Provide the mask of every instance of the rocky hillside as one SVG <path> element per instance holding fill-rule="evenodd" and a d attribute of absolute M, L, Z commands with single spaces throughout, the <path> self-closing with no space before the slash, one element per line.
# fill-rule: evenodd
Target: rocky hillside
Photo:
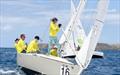
<path fill-rule="evenodd" d="M 96 49 L 97 50 L 120 50 L 120 44 L 112 44 L 112 45 L 104 43 L 98 43 Z M 41 45 L 40 43 L 40 48 L 48 48 L 48 44 L 44 43 L 42 43 Z"/>
<path fill-rule="evenodd" d="M 120 50 L 120 44 L 110 44 L 102 43 L 98 43 L 96 49 L 97 50 Z"/>

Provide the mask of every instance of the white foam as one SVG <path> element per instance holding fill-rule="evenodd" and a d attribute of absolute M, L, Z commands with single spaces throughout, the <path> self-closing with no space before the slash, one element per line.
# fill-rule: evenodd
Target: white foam
<path fill-rule="evenodd" d="M 0 69 L 0 74 L 4 75 L 8 75 L 11 74 L 12 75 L 13 74 L 20 75 L 19 72 L 18 72 L 14 70 L 8 70 L 6 71 L 2 69 Z"/>
<path fill-rule="evenodd" d="M 0 72 L 1 73 L 5 74 L 8 73 L 14 73 L 16 71 L 10 70 L 6 71 L 1 69 Z"/>

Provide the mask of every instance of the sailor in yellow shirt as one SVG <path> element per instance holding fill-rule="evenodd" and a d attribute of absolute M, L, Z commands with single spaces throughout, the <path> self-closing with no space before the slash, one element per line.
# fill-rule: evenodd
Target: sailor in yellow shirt
<path fill-rule="evenodd" d="M 25 39 L 25 34 L 21 34 L 20 36 L 20 40 L 18 41 L 17 48 L 16 48 L 18 53 L 25 53 L 26 51 L 27 46 L 24 41 Z"/>
<path fill-rule="evenodd" d="M 83 44 L 84 39 L 83 38 L 81 35 L 77 40 L 78 45 L 77 50 L 78 52 L 80 50 Z"/>
<path fill-rule="evenodd" d="M 29 43 L 27 50 L 27 53 L 35 53 L 39 52 L 39 45 L 38 40 L 39 42 L 39 36 L 35 36 L 33 40 Z"/>
<path fill-rule="evenodd" d="M 57 35 L 60 29 L 61 25 L 62 24 L 57 24 L 58 20 L 57 18 L 53 18 L 50 23 L 49 36 L 50 34 L 49 44 L 48 53 L 50 53 L 51 48 L 53 44 L 57 45 L 58 49 L 60 46 L 57 39 Z"/>
<path fill-rule="evenodd" d="M 58 32 L 59 32 L 59 28 L 57 24 L 57 19 L 53 19 L 50 24 L 50 30 L 49 35 L 52 37 L 56 37 Z"/>
<path fill-rule="evenodd" d="M 50 55 L 58 57 L 57 48 L 57 46 L 53 45 L 52 49 L 50 51 Z"/>
<path fill-rule="evenodd" d="M 19 47 L 17 47 L 19 39 L 17 38 L 16 37 L 15 44 L 15 48 L 18 53 L 18 49 L 17 48 Z"/>

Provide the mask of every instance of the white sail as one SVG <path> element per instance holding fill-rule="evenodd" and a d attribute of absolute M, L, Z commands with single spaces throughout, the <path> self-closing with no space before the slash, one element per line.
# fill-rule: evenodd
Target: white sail
<path fill-rule="evenodd" d="M 78 39 L 81 39 L 81 37 L 84 42 L 84 40 L 86 36 L 86 35 L 81 22 L 80 20 L 80 16 L 79 14 L 74 24 L 73 31 L 70 33 L 72 33 L 71 38 L 72 36 L 71 40 L 73 40 L 74 46 L 75 47 L 77 47 L 79 44 Z M 73 0 L 71 0 L 71 18 L 75 13 L 76 12 L 78 11 L 75 9 L 75 4 L 74 6 Z M 71 53 L 73 52 L 70 53 L 69 51 L 70 54 L 68 55 L 76 55 Z M 68 52 L 68 51 L 67 50 L 67 52 Z"/>
<path fill-rule="evenodd" d="M 86 34 L 82 25 L 81 21 L 78 19 L 76 23 L 76 25 L 74 31 L 74 36 L 75 40 L 74 38 L 76 46 L 76 47 L 80 46 L 81 47 L 86 37 Z"/>
<path fill-rule="evenodd" d="M 72 49 L 75 49 L 74 46 L 73 42 L 74 44 L 72 35 L 69 36 L 69 38 L 67 37 L 65 32 L 63 30 L 63 34 L 66 40 L 66 43 L 63 44 L 64 47 L 62 47 L 62 51 L 63 49 L 64 51 L 62 54 L 63 57 L 71 55 L 74 55 L 74 51 L 73 53 Z M 71 17 L 75 14 L 75 10 L 76 10 L 74 5 L 73 0 L 71 0 L 71 14 L 70 18 L 73 18 Z M 68 41 L 69 39 L 69 43 Z"/>
<path fill-rule="evenodd" d="M 71 35 L 71 31 L 72 31 L 76 21 L 81 14 L 84 8 L 85 4 L 85 0 L 80 0 L 80 2 L 78 8 L 76 9 L 77 13 L 76 11 L 75 14 L 71 17 L 70 22 L 69 22 L 67 27 L 66 27 L 65 31 L 65 35 L 69 37 Z M 59 42 L 61 44 L 63 44 L 66 40 L 65 36 L 64 35 L 64 34 L 63 34 L 60 39 Z"/>
<path fill-rule="evenodd" d="M 75 48 L 73 42 L 74 44 L 73 39 L 71 35 L 69 38 L 65 35 L 65 33 L 63 29 L 62 30 L 64 35 L 66 39 L 66 42 L 62 45 L 60 46 L 64 46 L 60 49 L 63 50 L 64 50 L 61 54 L 62 57 L 70 56 L 75 55 Z"/>
<path fill-rule="evenodd" d="M 81 49 L 76 56 L 76 58 L 75 58 L 78 64 L 81 66 L 82 65 L 85 69 L 87 67 L 90 62 L 91 59 L 95 49 L 97 43 L 102 29 L 105 17 L 106 14 L 109 1 L 107 0 L 100 0 L 98 4 L 98 13 L 97 13 L 94 25 L 89 34 L 87 38 L 86 36 L 86 38 L 83 45 Z"/>
<path fill-rule="evenodd" d="M 71 9 L 70 18 L 72 18 L 72 17 L 75 13 L 76 9 L 75 8 L 75 4 L 74 6 L 73 0 L 71 0 Z"/>
<path fill-rule="evenodd" d="M 80 15 L 78 15 L 77 19 L 76 19 L 74 27 L 73 35 L 74 39 L 73 37 L 75 45 L 78 46 L 79 45 L 78 40 L 78 39 L 82 38 L 83 40 L 83 42 L 86 36 L 84 29 L 80 20 Z M 75 13 L 76 12 L 78 11 L 75 9 L 75 6 L 72 0 L 71 1 L 71 18 Z"/>
<path fill-rule="evenodd" d="M 71 1 L 71 9 L 73 9 L 73 11 L 72 11 L 72 16 L 70 21 L 67 27 L 66 27 L 66 30 L 64 31 L 64 33 L 61 38 L 60 38 L 59 43 L 62 44 L 62 50 L 64 50 L 65 53 L 64 53 L 65 56 L 68 56 L 68 55 L 75 55 L 75 52 L 74 52 L 75 51 L 75 41 L 74 38 L 73 38 L 74 36 L 72 35 L 73 30 L 75 30 L 76 24 L 78 24 L 78 22 L 81 22 L 77 20 L 79 19 L 79 16 L 80 16 L 84 8 L 85 5 L 85 0 L 80 0 L 80 2 L 79 5 L 77 9 L 75 9 L 75 7 L 72 1 Z M 70 37 L 68 38 L 70 40 L 71 46 L 70 45 L 66 40 L 65 34 L 67 37 Z M 80 25 L 81 25 L 81 24 Z M 81 27 L 81 26 L 80 26 Z M 71 47 L 72 47 L 72 48 Z M 74 51 L 73 50 L 74 50 Z"/>

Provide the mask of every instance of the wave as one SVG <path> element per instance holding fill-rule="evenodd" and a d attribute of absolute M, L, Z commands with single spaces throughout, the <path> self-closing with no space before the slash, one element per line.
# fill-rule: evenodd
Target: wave
<path fill-rule="evenodd" d="M 0 69 L 0 75 L 23 75 L 25 74 L 21 74 L 19 71 L 15 70 L 6 70 Z"/>

